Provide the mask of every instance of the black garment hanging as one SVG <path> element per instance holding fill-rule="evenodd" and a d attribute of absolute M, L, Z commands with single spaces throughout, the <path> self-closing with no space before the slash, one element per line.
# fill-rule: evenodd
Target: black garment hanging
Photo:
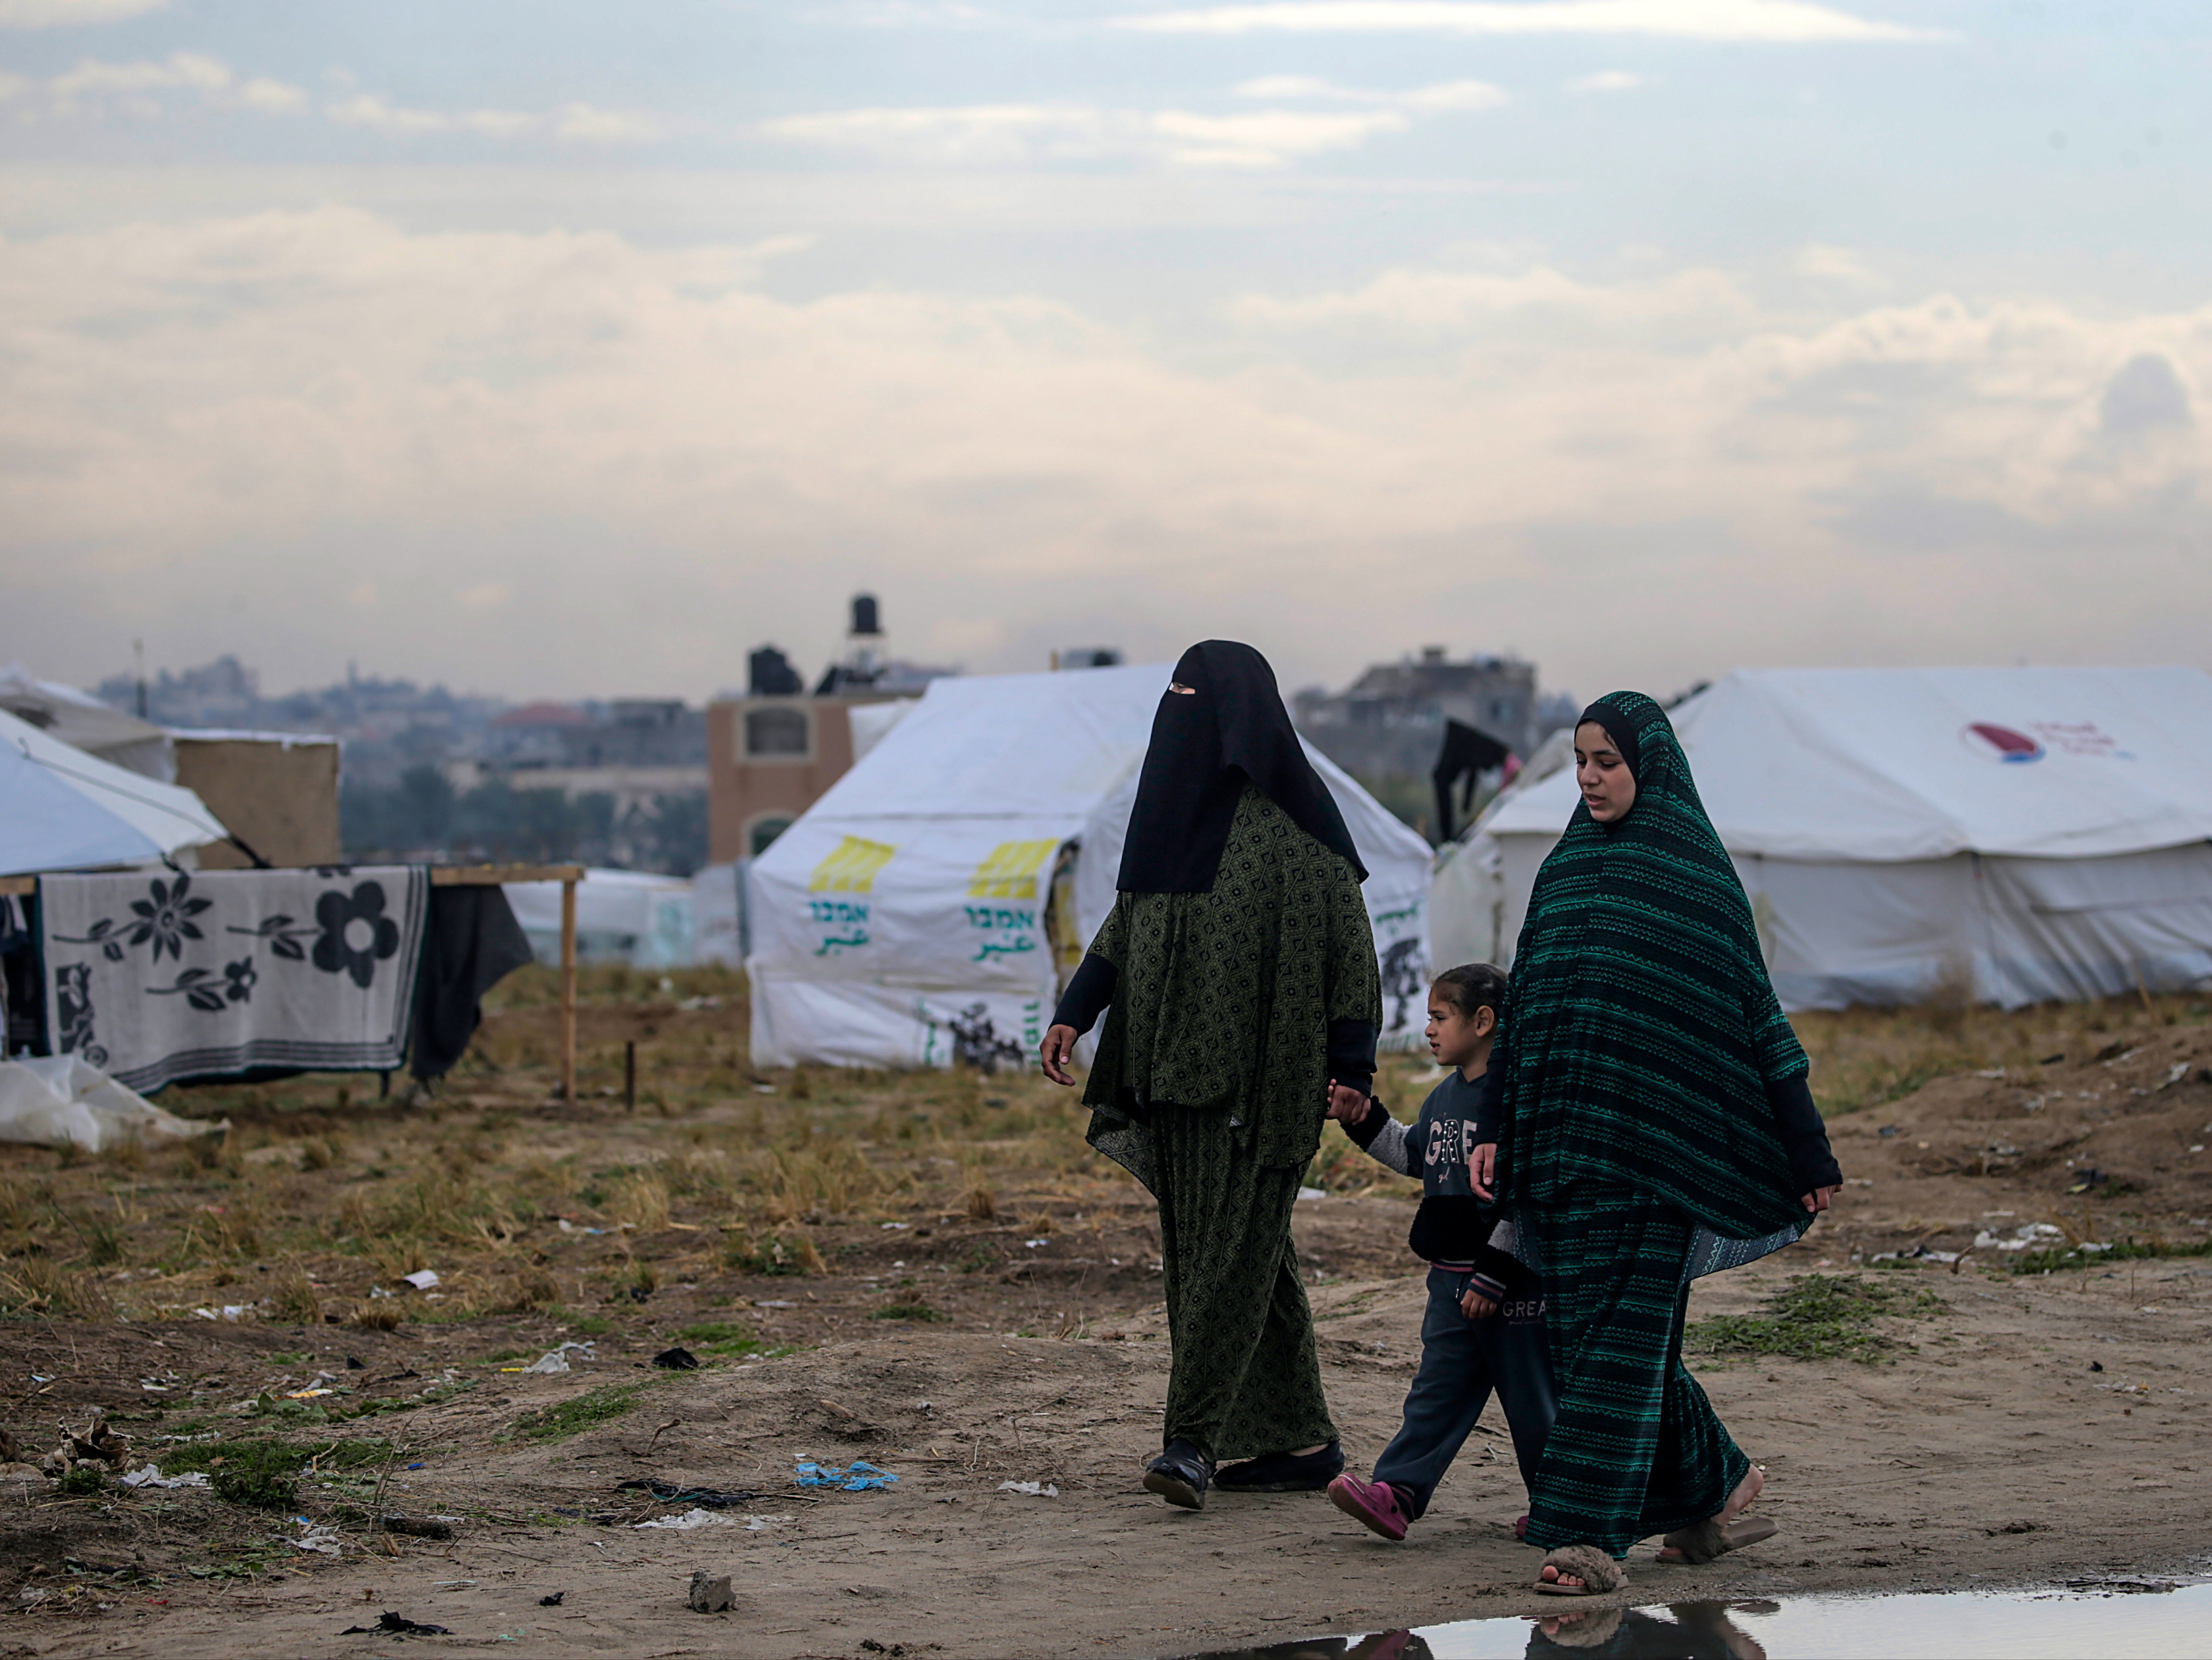
<path fill-rule="evenodd" d="M 1142 769 L 1116 884 L 1124 892 L 1205 892 L 1211 890 L 1238 800 L 1248 780 L 1317 842 L 1344 856 L 1361 881 L 1367 876 L 1335 801 L 1307 758 L 1280 697 L 1272 669 L 1260 652 L 1238 642 L 1207 641 L 1190 648 L 1177 663 L 1173 679 L 1191 692 L 1164 692 Z"/>

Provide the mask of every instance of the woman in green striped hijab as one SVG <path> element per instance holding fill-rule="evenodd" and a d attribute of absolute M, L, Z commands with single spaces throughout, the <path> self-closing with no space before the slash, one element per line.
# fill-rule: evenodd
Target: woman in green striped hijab
<path fill-rule="evenodd" d="M 1543 1280 L 1560 1405 L 1533 1492 L 1527 1538 L 1549 1552 L 1539 1590 L 1580 1595 L 1626 1583 L 1619 1562 L 1638 1539 L 1668 1534 L 1666 1560 L 1701 1561 L 1771 1535 L 1771 1523 L 1742 1516 L 1764 1480 L 1729 1436 L 1680 1356 L 1689 1280 L 1796 1242 L 1842 1183 L 1807 1084 L 1808 1062 L 1774 996 L 1742 886 L 1701 802 L 1667 714 L 1649 696 L 1619 691 L 1589 707 L 1575 733 L 1581 805 L 1536 879 L 1515 957 L 1475 1162 L 1478 1183 L 1494 1177 Z"/>

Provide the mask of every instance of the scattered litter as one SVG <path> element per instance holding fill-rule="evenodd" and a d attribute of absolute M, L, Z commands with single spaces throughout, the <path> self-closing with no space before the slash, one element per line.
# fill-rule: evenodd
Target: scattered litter
<path fill-rule="evenodd" d="M 558 1607 L 562 1605 L 565 1596 L 565 1590 L 548 1595 L 538 1599 L 538 1605 L 547 1607 Z"/>
<path fill-rule="evenodd" d="M 883 1231 L 902 1231 L 908 1229 L 911 1225 L 902 1221 L 887 1221 L 879 1225 Z"/>
<path fill-rule="evenodd" d="M 573 1351 L 581 1360 L 596 1360 L 595 1341 L 565 1341 L 529 1365 L 515 1369 L 526 1374 L 540 1375 L 561 1375 L 571 1371 L 568 1356 Z"/>
<path fill-rule="evenodd" d="M 410 1471 L 422 1469 L 427 1468 L 426 1462 L 416 1462 L 407 1464 L 404 1468 Z"/>
<path fill-rule="evenodd" d="M 717 1613 L 730 1610 L 733 1602 L 731 1578 L 727 1575 L 714 1576 L 702 1569 L 693 1573 L 687 1596 L 687 1606 L 694 1611 L 704 1613 Z"/>
<path fill-rule="evenodd" d="M 795 1519 L 788 1516 L 769 1516 L 748 1515 L 744 1523 L 745 1531 L 765 1531 L 773 1527 L 787 1523 Z"/>
<path fill-rule="evenodd" d="M 755 1092 L 762 1094 L 773 1094 L 776 1091 L 774 1085 L 763 1083 L 753 1085 Z"/>
<path fill-rule="evenodd" d="M 381 1614 L 375 1626 L 358 1626 L 346 1628 L 338 1634 L 452 1634 L 450 1628 L 430 1623 L 416 1621 L 395 1612 L 386 1610 Z"/>
<path fill-rule="evenodd" d="M 2180 1081 L 2187 1076 L 2194 1063 L 2189 1060 L 2172 1064 L 2165 1081 L 2165 1085 L 2169 1085 Z"/>
<path fill-rule="evenodd" d="M 1326 1197 L 1326 1190 L 1321 1188 L 1308 1186 L 1300 1186 L 1296 1195 L 1297 1200 L 1304 1201 L 1319 1201 Z"/>
<path fill-rule="evenodd" d="M 688 1350 L 680 1347 L 675 1347 L 657 1353 L 653 1357 L 652 1365 L 656 1368 L 670 1370 L 698 1370 L 701 1364 L 697 1357 Z"/>
<path fill-rule="evenodd" d="M 424 1269 L 401 1277 L 403 1282 L 419 1291 L 428 1291 L 441 1284 L 440 1274 L 434 1270 Z"/>
<path fill-rule="evenodd" d="M 410 1517 L 401 1515 L 387 1515 L 382 1517 L 382 1527 L 386 1533 L 439 1541 L 451 1540 L 453 1536 L 453 1527 L 449 1520 L 438 1517 Z"/>
<path fill-rule="evenodd" d="M 304 1531 L 301 1536 L 287 1539 L 285 1542 L 302 1550 L 335 1557 L 341 1554 L 341 1539 L 334 1527 L 313 1523 L 307 1517 L 295 1518 Z"/>
<path fill-rule="evenodd" d="M 2069 1195 L 2080 1195 L 2110 1180 L 2106 1173 L 2094 1166 L 2084 1166 L 2073 1171 L 2072 1179 L 2065 1190 Z"/>
<path fill-rule="evenodd" d="M 856 1460 L 848 1467 L 823 1466 L 809 1459 L 797 1463 L 794 1479 L 799 1486 L 812 1487 L 832 1487 L 849 1492 L 880 1490 L 897 1482 L 899 1476 L 863 1460 Z"/>
<path fill-rule="evenodd" d="M 211 1321 L 218 1320 L 236 1323 L 254 1312 L 251 1304 L 222 1305 L 219 1311 L 214 1308 L 204 1306 L 194 1308 L 193 1312 L 197 1316 Z"/>
<path fill-rule="evenodd" d="M 739 1508 L 761 1498 L 759 1493 L 750 1490 L 726 1491 L 682 1487 L 659 1479 L 627 1481 L 619 1484 L 617 1490 L 646 1492 L 662 1503 L 694 1505 L 716 1510 Z"/>
<path fill-rule="evenodd" d="M 1877 1132 L 1878 1137 L 1884 1139 L 1893 1138 L 1900 1133 L 1900 1126 L 1892 1124 L 1880 1127 Z"/>
<path fill-rule="evenodd" d="M 997 1491 L 1014 1493 L 1031 1496 L 1059 1497 L 1059 1491 L 1054 1484 L 1036 1481 L 1006 1481 L 998 1484 Z"/>
<path fill-rule="evenodd" d="M 789 1309 L 797 1307 L 795 1302 L 786 1299 L 755 1299 L 753 1305 L 759 1308 Z"/>
<path fill-rule="evenodd" d="M 557 1219 L 559 1229 L 565 1232 L 580 1232 L 586 1235 L 596 1236 L 604 1235 L 606 1231 L 598 1227 L 579 1227 L 566 1217 Z"/>
<path fill-rule="evenodd" d="M 170 1489 L 189 1487 L 205 1487 L 211 1485 L 211 1479 L 206 1472 L 191 1472 L 172 1477 L 163 1476 L 154 1464 L 149 1462 L 141 1468 L 124 1474 L 119 1479 L 125 1487 L 135 1488 L 147 1487 Z"/>
<path fill-rule="evenodd" d="M 2011 1238 L 2003 1238 L 1986 1230 L 1978 1231 L 1973 1245 L 1978 1250 L 1992 1249 L 2004 1252 L 2017 1252 L 2036 1248 L 2046 1241 L 2063 1237 L 2061 1229 L 2048 1224 L 2037 1223 L 2024 1225 L 2017 1229 Z"/>
<path fill-rule="evenodd" d="M 1870 1262 L 1893 1261 L 1923 1261 L 1942 1264 L 1953 1264 L 1959 1261 L 1962 1253 L 1929 1250 L 1924 1244 L 1917 1243 L 1910 1250 L 1878 1253 L 1866 1260 Z"/>
<path fill-rule="evenodd" d="M 708 1526 L 734 1525 L 732 1517 L 702 1508 L 695 1508 L 680 1515 L 652 1519 L 632 1524 L 639 1529 L 689 1530 Z"/>
<path fill-rule="evenodd" d="M 333 1395 L 336 1391 L 327 1387 L 317 1386 L 289 1392 L 285 1395 L 286 1399 L 301 1400 Z"/>

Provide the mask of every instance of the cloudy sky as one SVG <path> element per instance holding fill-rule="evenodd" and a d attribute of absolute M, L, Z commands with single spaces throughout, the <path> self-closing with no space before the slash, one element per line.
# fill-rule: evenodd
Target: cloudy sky
<path fill-rule="evenodd" d="M 877 590 L 902 654 L 986 670 L 1041 667 L 1051 647 L 1107 642 L 1153 658 L 1208 633 L 1251 639 L 1298 685 L 1430 642 L 1532 655 L 1555 687 L 1663 690 L 1744 664 L 2204 660 L 2212 584 L 2202 390 L 2212 382 L 2212 230 L 2206 200 L 2212 9 L 2199 0 L 0 0 L 0 659 L 84 682 L 148 659 L 173 667 L 234 651 L 277 690 L 363 668 L 511 695 L 710 694 L 766 639 L 819 664 L 851 590 Z"/>

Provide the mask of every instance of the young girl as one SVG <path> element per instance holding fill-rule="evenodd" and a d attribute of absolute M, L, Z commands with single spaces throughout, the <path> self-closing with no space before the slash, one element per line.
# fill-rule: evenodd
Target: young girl
<path fill-rule="evenodd" d="M 1436 978 L 1430 993 L 1428 1042 L 1437 1063 L 1451 1069 L 1427 1098 L 1411 1128 L 1393 1121 L 1380 1102 L 1370 1096 L 1345 1118 L 1347 1134 L 1378 1161 L 1401 1174 L 1421 1176 L 1425 1191 L 1407 1240 L 1413 1252 L 1431 1262 L 1421 1361 L 1405 1404 L 1401 1428 L 1377 1462 L 1372 1480 L 1341 1475 L 1328 1488 L 1334 1505 L 1384 1537 L 1398 1541 L 1424 1512 L 1436 1487 L 1495 1389 L 1503 1403 L 1524 1482 L 1532 1485 L 1556 1409 L 1540 1285 L 1510 1254 L 1511 1226 L 1474 1193 L 1468 1166 L 1482 1078 L 1498 1032 L 1507 976 L 1492 964 L 1454 967 Z"/>

